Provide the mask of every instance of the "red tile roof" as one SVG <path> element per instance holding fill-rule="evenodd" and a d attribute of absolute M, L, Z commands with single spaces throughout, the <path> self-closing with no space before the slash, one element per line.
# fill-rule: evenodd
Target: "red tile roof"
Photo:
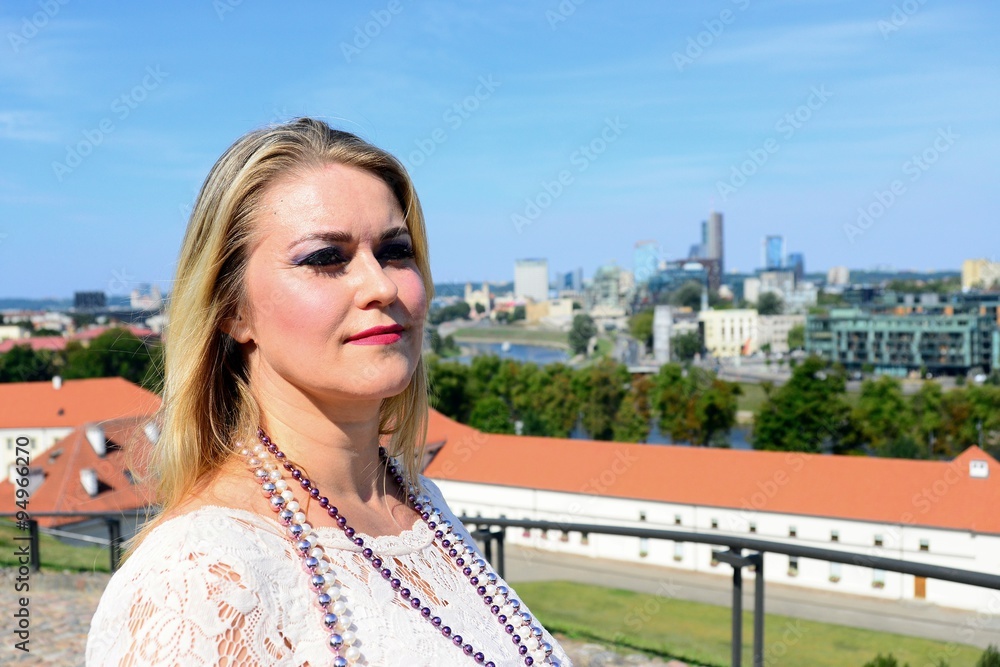
<path fill-rule="evenodd" d="M 53 350 L 57 351 L 64 350 L 68 342 L 67 338 L 60 336 L 42 336 L 40 337 L 35 337 L 15 339 L 8 339 L 0 342 L 0 354 L 8 352 L 15 346 L 30 346 L 34 351 L 43 350 Z"/>
<path fill-rule="evenodd" d="M 131 325 L 117 325 L 115 326 L 96 326 L 79 331 L 71 336 L 71 340 L 89 341 L 113 329 L 126 329 L 139 338 L 159 338 L 159 335 L 148 328 Z"/>
<path fill-rule="evenodd" d="M 16 383 L 0 383 L 0 429 L 13 428 L 45 428 L 62 427 L 73 428 L 87 422 L 95 422 L 127 416 L 154 414 L 160 405 L 160 397 L 120 377 L 71 380 L 63 380 L 61 388 L 55 389 L 52 381 Z"/>
<path fill-rule="evenodd" d="M 892 524 L 910 524 L 999 535 L 1000 463 L 974 445 L 950 462 L 825 455 L 623 443 L 480 433 L 431 409 L 428 431 L 446 442 L 423 473 L 436 479 L 744 510 L 840 518 Z M 969 477 L 971 460 L 983 461 L 989 476 L 985 479 Z"/>
<path fill-rule="evenodd" d="M 86 436 L 87 424 L 80 426 L 50 448 L 32 458 L 31 469 L 41 469 L 45 479 L 29 498 L 28 512 L 101 512 L 116 513 L 145 507 L 154 499 L 148 485 L 142 483 L 138 478 L 145 473 L 145 463 L 148 458 L 150 443 L 143 430 L 146 423 L 152 420 L 148 417 L 130 417 L 101 423 L 107 443 L 107 453 L 103 456 L 98 455 Z M 14 484 L 9 480 L 0 483 L 0 512 L 16 512 Z M 92 498 L 86 491 L 81 481 L 80 471 L 92 468 L 98 475 L 98 494 Z M 55 519 L 39 517 L 40 525 L 56 525 L 78 522 L 80 518 Z M 130 465 L 134 465 L 137 483 L 133 483 L 129 476 Z M 126 446 L 135 454 L 126 456 Z"/>

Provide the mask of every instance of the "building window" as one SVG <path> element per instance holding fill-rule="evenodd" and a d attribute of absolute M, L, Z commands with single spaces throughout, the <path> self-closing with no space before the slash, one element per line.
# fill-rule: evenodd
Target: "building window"
<path fill-rule="evenodd" d="M 716 567 L 719 565 L 719 561 L 717 559 L 715 555 L 715 552 L 712 552 L 710 563 L 711 568 L 712 567 Z"/>
<path fill-rule="evenodd" d="M 923 552 L 929 552 L 929 540 L 925 539 L 921 539 L 919 543 L 919 550 Z"/>
<path fill-rule="evenodd" d="M 883 536 L 880 534 L 876 534 L 874 537 L 874 546 L 878 547 L 882 547 L 883 545 Z"/>
<path fill-rule="evenodd" d="M 674 542 L 674 551 L 673 558 L 675 561 L 679 561 L 683 560 L 684 554 L 684 543 L 680 542 Z"/>
<path fill-rule="evenodd" d="M 841 578 L 841 563 L 831 562 L 830 567 L 829 580 L 834 583 L 839 582 Z"/>
<path fill-rule="evenodd" d="M 675 514 L 674 517 L 674 524 L 677 525 L 682 525 L 682 518 L 680 514 Z"/>
<path fill-rule="evenodd" d="M 531 529 L 526 527 L 523 530 L 522 537 L 526 538 L 530 538 L 531 536 Z M 528 517 L 524 517 L 525 522 L 531 519 Z"/>
<path fill-rule="evenodd" d="M 797 528 L 794 526 L 790 526 L 788 532 L 788 537 L 793 538 L 797 537 Z"/>
<path fill-rule="evenodd" d="M 711 521 L 711 528 L 714 529 L 718 529 L 718 519 L 716 518 L 712 518 Z"/>
<path fill-rule="evenodd" d="M 564 542 L 568 542 L 569 540 L 569 536 L 567 532 L 565 531 L 560 531 L 560 538 L 559 536 L 560 541 Z"/>
<path fill-rule="evenodd" d="M 639 516 L 639 521 L 646 521 L 646 512 L 644 511 L 640 511 Z"/>
<path fill-rule="evenodd" d="M 585 532 L 584 531 L 581 535 L 580 544 L 584 546 L 588 545 L 589 543 L 589 534 Z"/>
<path fill-rule="evenodd" d="M 833 530 L 832 532 L 831 530 L 830 538 L 831 542 L 839 542 L 839 531 Z"/>
<path fill-rule="evenodd" d="M 639 556 L 644 557 L 648 556 L 649 550 L 649 538 L 640 538 Z"/>
<path fill-rule="evenodd" d="M 879 589 L 884 588 L 885 584 L 885 580 L 886 572 L 883 570 L 873 569 L 873 575 L 872 586 Z"/>
<path fill-rule="evenodd" d="M 757 527 L 756 523 L 752 522 L 749 525 L 749 532 L 752 533 L 756 533 L 757 531 Z"/>
<path fill-rule="evenodd" d="M 789 556 L 788 572 L 788 576 L 793 577 L 798 576 L 799 572 L 799 561 L 798 557 L 794 556 Z"/>

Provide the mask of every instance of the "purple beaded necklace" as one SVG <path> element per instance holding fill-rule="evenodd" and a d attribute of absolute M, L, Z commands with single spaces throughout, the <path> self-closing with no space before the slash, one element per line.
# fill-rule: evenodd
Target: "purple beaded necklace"
<path fill-rule="evenodd" d="M 317 596 L 316 602 L 322 611 L 324 625 L 331 633 L 327 641 L 334 654 L 333 667 L 348 667 L 360 659 L 346 604 L 341 598 L 342 585 L 333 571 L 332 563 L 319 543 L 319 539 L 281 474 L 279 463 L 320 506 L 355 545 L 362 548 L 362 554 L 399 596 L 455 646 L 477 663 L 490 667 L 496 666 L 449 626 L 395 577 L 383 558 L 368 547 L 343 515 L 295 465 L 290 462 L 260 427 L 257 434 L 262 444 L 240 450 L 282 524 L 286 526 L 301 555 L 303 567 L 310 575 L 310 584 Z M 400 487 L 407 489 L 407 504 L 415 510 L 433 533 L 436 541 L 469 582 L 511 639 L 525 665 L 559 665 L 551 645 L 543 641 L 541 629 L 526 611 L 520 611 L 520 603 L 505 585 L 497 585 L 498 577 L 453 528 L 426 494 L 419 494 L 419 488 L 406 482 L 397 465 L 380 446 L 380 458 L 388 473 Z"/>

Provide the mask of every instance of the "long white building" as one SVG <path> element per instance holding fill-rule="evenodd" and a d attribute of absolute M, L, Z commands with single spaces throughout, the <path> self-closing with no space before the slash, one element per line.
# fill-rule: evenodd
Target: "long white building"
<path fill-rule="evenodd" d="M 457 514 L 681 530 L 709 534 L 752 536 L 757 539 L 835 549 L 1000 575 L 1000 515 L 995 506 L 1000 494 L 1000 463 L 974 445 L 951 462 L 943 462 L 604 442 L 481 433 L 432 411 L 427 442 L 439 448 L 424 473 L 438 485 Z M 764 567 L 764 580 L 886 599 L 923 599 L 938 605 L 997 613 L 991 590 L 858 566 L 767 554 Z M 713 561 L 713 546 L 569 532 L 509 529 L 506 538 L 513 543 L 554 551 L 728 575 L 732 570 Z"/>

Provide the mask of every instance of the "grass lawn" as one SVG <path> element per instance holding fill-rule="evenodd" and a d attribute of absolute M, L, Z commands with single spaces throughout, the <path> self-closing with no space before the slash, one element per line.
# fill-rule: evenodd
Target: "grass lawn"
<path fill-rule="evenodd" d="M 547 629 L 573 637 L 598 640 L 703 665 L 721 667 L 730 665 L 731 614 L 728 608 L 621 590 L 566 582 L 514 583 L 519 595 Z M 879 653 L 893 653 L 901 666 L 908 662 L 911 667 L 936 666 L 943 656 L 951 667 L 972 667 L 982 652 L 978 648 L 766 614 L 764 664 L 817 667 L 859 667 Z M 743 664 L 752 665 L 752 613 L 744 614 L 744 645 Z"/>
<path fill-rule="evenodd" d="M 738 410 L 746 410 L 757 413 L 761 407 L 766 401 L 766 397 L 761 385 L 757 383 L 740 382 L 738 383 L 742 390 L 742 394 L 738 398 Z M 856 406 L 861 393 L 854 391 L 847 391 L 844 396 L 844 400 L 852 408 Z M 775 387 L 775 392 L 780 388 Z"/>
<path fill-rule="evenodd" d="M 505 340 L 514 343 L 559 345 L 569 347 L 567 332 L 528 330 L 513 326 L 508 327 L 468 328 L 457 329 L 451 334 L 458 343 L 463 340 L 473 341 L 501 342 Z"/>
<path fill-rule="evenodd" d="M 50 535 L 40 534 L 39 542 L 42 570 L 100 571 L 109 572 L 109 554 L 107 549 L 99 546 L 89 547 L 80 547 L 68 546 Z M 18 558 L 14 555 L 16 548 L 29 545 L 27 541 L 15 541 L 13 537 L 27 537 L 27 531 L 18 530 L 16 526 L 7 520 L 0 520 L 0 567 L 19 566 Z"/>

